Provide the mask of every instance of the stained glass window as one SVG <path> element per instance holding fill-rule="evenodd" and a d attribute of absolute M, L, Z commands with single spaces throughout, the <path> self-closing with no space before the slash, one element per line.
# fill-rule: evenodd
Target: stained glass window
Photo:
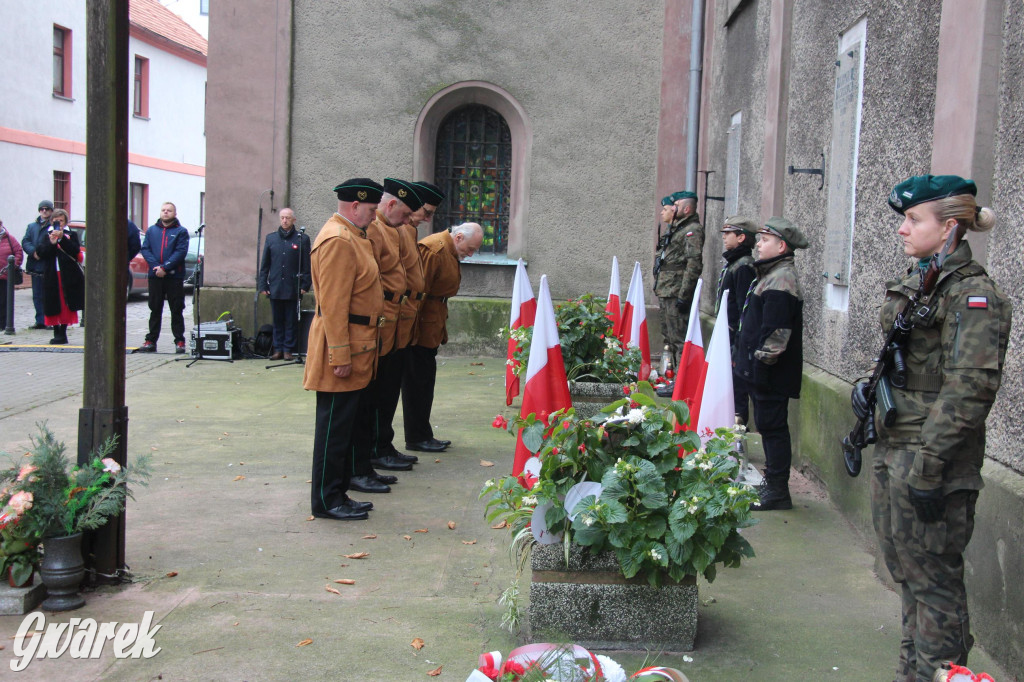
<path fill-rule="evenodd" d="M 434 181 L 448 196 L 435 215 L 432 224 L 435 232 L 466 222 L 477 222 L 483 227 L 484 237 L 480 253 L 503 254 L 507 251 L 512 155 L 511 135 L 507 124 L 500 114 L 487 106 L 473 104 L 454 110 L 444 119 L 437 134 Z"/>

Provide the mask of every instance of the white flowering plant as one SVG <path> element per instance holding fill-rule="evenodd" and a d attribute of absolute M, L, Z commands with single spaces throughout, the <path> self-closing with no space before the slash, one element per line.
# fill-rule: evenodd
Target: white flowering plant
<path fill-rule="evenodd" d="M 676 424 L 686 424 L 690 415 L 684 401 L 658 402 L 649 383 L 641 382 L 624 387 L 627 396 L 608 405 L 595 417 L 578 419 L 572 410 L 540 418 L 532 414 L 506 424 L 512 434 L 523 428 L 523 443 L 540 461 L 531 474 L 489 481 L 480 496 L 488 498 L 485 511 L 489 521 L 505 521 L 517 539 L 529 525 L 535 538 L 540 525 L 550 537 L 560 537 L 568 553 L 570 543 L 586 547 L 595 554 L 608 550 L 615 554 L 624 577 L 643 576 L 652 586 L 698 574 L 713 582 L 718 566 L 738 567 L 744 557 L 753 557 L 753 549 L 739 531 L 755 523 L 749 507 L 758 499 L 755 489 L 738 482 L 740 463 L 732 451 L 739 435 L 732 429 L 721 429 L 702 438 L 692 431 L 676 431 Z"/>

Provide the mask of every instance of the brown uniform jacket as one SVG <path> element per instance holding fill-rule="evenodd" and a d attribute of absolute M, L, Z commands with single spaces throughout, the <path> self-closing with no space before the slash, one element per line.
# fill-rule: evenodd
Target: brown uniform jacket
<path fill-rule="evenodd" d="M 383 297 L 378 267 L 373 255 L 372 247 L 364 232 L 336 213 L 319 232 L 311 250 L 311 268 L 313 285 L 317 300 L 316 313 L 310 327 L 303 385 L 305 389 L 327 392 L 347 392 L 365 388 L 375 372 L 378 343 L 378 318 L 383 314 Z M 345 378 L 335 377 L 332 368 L 351 364 L 351 374 Z"/>
<path fill-rule="evenodd" d="M 418 244 L 419 256 L 423 267 L 424 287 L 427 295 L 421 305 L 418 317 L 414 343 L 422 347 L 436 348 L 448 341 L 446 322 L 448 314 L 447 299 L 457 294 L 461 283 L 461 276 L 458 257 L 453 238 L 449 232 L 445 231 L 424 237 Z"/>
<path fill-rule="evenodd" d="M 379 268 L 384 301 L 384 323 L 380 330 L 380 356 L 386 355 L 395 349 L 401 300 L 406 290 L 406 272 L 400 256 L 398 230 L 388 225 L 382 214 L 378 210 L 376 219 L 367 227 L 366 234 L 373 247 L 373 254 Z"/>
<path fill-rule="evenodd" d="M 424 281 L 422 264 L 420 260 L 417 244 L 417 229 L 408 223 L 398 227 L 399 235 L 399 250 L 401 259 L 405 267 L 406 281 L 406 292 L 407 298 L 402 305 L 399 317 L 397 348 L 405 348 L 411 342 L 417 315 L 424 293 Z"/>

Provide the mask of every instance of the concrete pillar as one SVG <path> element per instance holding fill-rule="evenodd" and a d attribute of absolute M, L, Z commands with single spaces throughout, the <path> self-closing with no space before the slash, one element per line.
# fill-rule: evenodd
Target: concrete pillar
<path fill-rule="evenodd" d="M 993 148 L 997 118 L 999 76 L 1004 0 L 978 0 L 968 3 L 957 0 L 943 0 L 940 28 L 931 174 L 954 174 L 973 178 L 979 187 L 978 202 L 986 206 L 991 197 L 994 166 Z M 984 264 L 987 254 L 988 233 L 971 235 L 970 241 L 976 259 Z"/>
<path fill-rule="evenodd" d="M 784 203 L 785 158 L 788 117 L 788 104 L 793 0 L 771 0 L 771 4 L 767 64 L 766 93 L 766 109 L 764 125 L 765 148 L 763 159 L 761 214 L 763 220 L 775 215 L 781 215 Z"/>

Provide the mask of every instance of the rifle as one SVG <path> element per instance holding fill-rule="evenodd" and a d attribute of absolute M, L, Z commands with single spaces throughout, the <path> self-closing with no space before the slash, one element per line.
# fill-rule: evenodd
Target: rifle
<path fill-rule="evenodd" d="M 895 319 L 888 333 L 878 356 L 872 376 L 866 383 L 858 382 L 854 387 L 851 400 L 855 414 L 858 418 L 857 424 L 841 443 L 846 471 L 852 477 L 858 476 L 862 467 L 862 449 L 878 441 L 875 423 L 875 405 L 881 403 L 884 426 L 889 427 L 894 424 L 897 414 L 890 388 L 905 388 L 907 378 L 907 370 L 902 351 L 918 319 L 928 314 L 930 309 L 920 303 L 933 292 L 938 281 L 944 261 L 955 248 L 959 226 L 951 230 L 943 247 L 926 270 L 921 273 L 918 290 Z"/>
<path fill-rule="evenodd" d="M 662 243 L 661 224 L 659 220 L 656 224 L 656 228 L 658 237 L 653 269 L 654 285 L 656 288 L 658 278 L 662 264 L 662 251 L 664 247 Z"/>

